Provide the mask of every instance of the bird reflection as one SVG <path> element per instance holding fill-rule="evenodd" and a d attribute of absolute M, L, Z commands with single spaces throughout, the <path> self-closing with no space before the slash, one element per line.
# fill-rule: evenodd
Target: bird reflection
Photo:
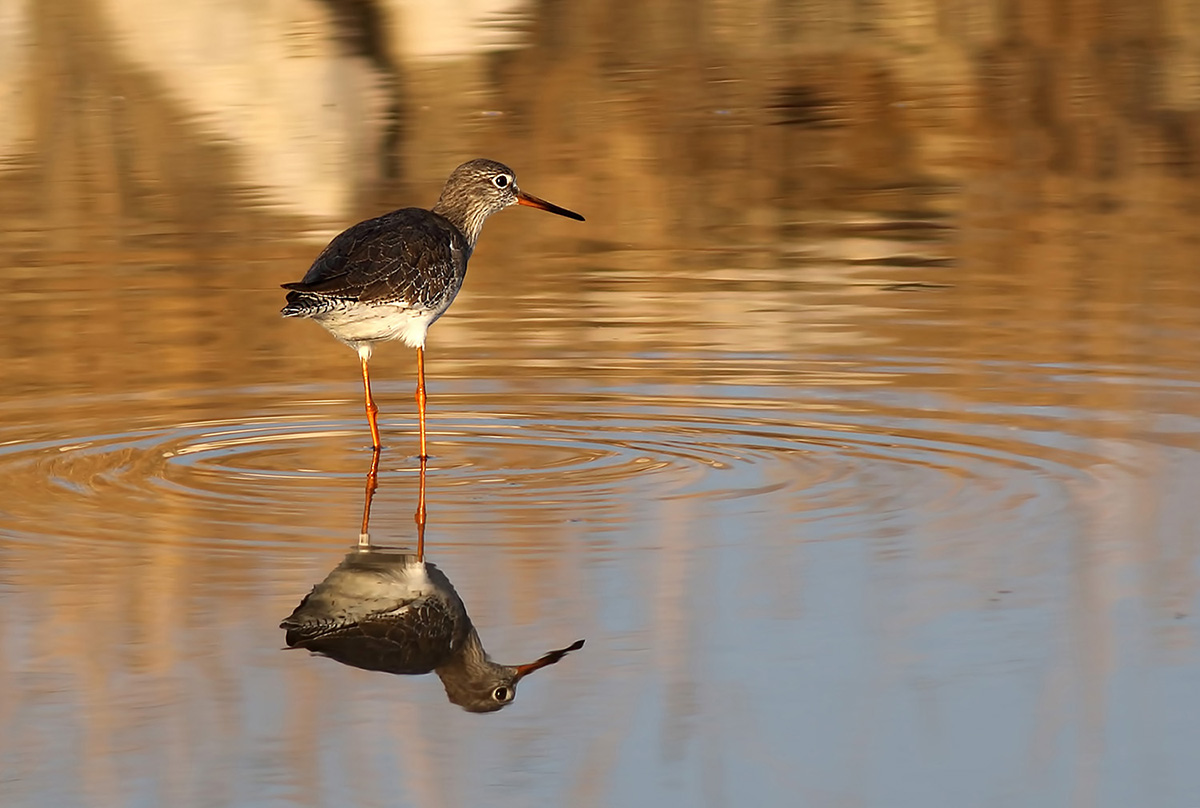
<path fill-rule="evenodd" d="M 435 672 L 441 680 L 450 701 L 472 712 L 493 712 L 509 705 L 515 697 L 517 683 L 530 673 L 558 662 L 568 653 L 583 647 L 583 639 L 524 665 L 500 665 L 489 658 L 457 592 L 443 572 L 424 558 L 426 462 L 421 460 L 418 505 L 416 512 L 417 543 L 416 550 L 373 546 L 368 533 L 371 503 L 377 484 L 379 453 L 376 449 L 367 477 L 359 544 L 316 586 L 282 624 L 288 648 L 303 648 L 354 667 L 396 674 L 414 675 Z"/>

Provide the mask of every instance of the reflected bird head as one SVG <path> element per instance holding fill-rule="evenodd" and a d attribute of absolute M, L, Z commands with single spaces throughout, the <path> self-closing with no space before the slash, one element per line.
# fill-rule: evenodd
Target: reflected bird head
<path fill-rule="evenodd" d="M 505 707 L 515 699 L 517 683 L 530 673 L 556 663 L 569 653 L 583 647 L 585 640 L 579 640 L 568 647 L 546 653 L 535 662 L 515 666 L 501 665 L 488 661 L 465 676 L 457 676 L 448 671 L 438 671 L 450 701 L 471 712 L 484 713 L 497 711 Z"/>

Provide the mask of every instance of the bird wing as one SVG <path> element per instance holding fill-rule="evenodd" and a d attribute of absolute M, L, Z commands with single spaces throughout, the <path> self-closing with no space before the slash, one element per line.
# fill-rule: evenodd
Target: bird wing
<path fill-rule="evenodd" d="M 364 303 L 386 303 L 416 306 L 431 306 L 441 300 L 462 278 L 469 253 L 464 237 L 451 223 L 439 215 L 420 208 L 405 208 L 355 225 L 335 237 L 317 257 L 301 282 L 284 284 L 284 288 L 307 295 Z"/>
<path fill-rule="evenodd" d="M 437 599 L 424 598 L 407 602 L 392 609 L 361 616 L 356 619 L 322 620 L 311 622 L 289 618 L 280 625 L 287 630 L 286 641 L 289 648 L 302 648 L 354 667 L 397 674 L 420 674 L 429 672 L 442 663 L 452 650 L 451 643 L 456 624 L 452 616 Z M 296 612 L 304 608 L 303 602 Z"/>
<path fill-rule="evenodd" d="M 304 598 L 291 615 L 280 623 L 280 627 L 287 631 L 288 646 L 303 645 L 314 640 L 354 631 L 364 623 L 392 619 L 424 600 L 423 596 L 402 599 L 384 598 L 372 599 L 330 598 L 316 588 Z"/>

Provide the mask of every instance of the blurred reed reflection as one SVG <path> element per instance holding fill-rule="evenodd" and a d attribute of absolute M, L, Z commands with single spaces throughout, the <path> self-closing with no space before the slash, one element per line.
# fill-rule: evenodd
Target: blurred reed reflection
<path fill-rule="evenodd" d="M 451 702 L 470 712 L 495 712 L 513 703 L 518 682 L 529 674 L 560 661 L 567 653 L 584 647 L 581 639 L 565 648 L 549 652 L 530 663 L 506 666 L 490 660 L 463 602 L 446 575 L 425 558 L 426 493 L 426 461 L 421 459 L 418 504 L 415 516 L 417 538 L 415 550 L 372 545 L 369 535 L 370 508 L 376 487 L 380 450 L 375 448 L 365 487 L 363 514 L 358 546 L 316 586 L 282 624 L 289 648 L 303 648 L 356 668 L 402 675 L 438 674 Z"/>
<path fill-rule="evenodd" d="M 857 3 L 673 2 L 480 3 L 463 12 L 418 2 L 281 2 L 250 7 L 126 0 L 45 0 L 16 6 L 9 62 L 0 62 L 0 83 L 14 103 L 0 130 L 0 161 L 11 165 L 0 188 L 0 208 L 17 226 L 4 240 L 44 252 L 143 245 L 202 231 L 211 237 L 188 245 L 199 250 L 346 223 L 386 208 L 403 185 L 430 186 L 455 158 L 484 152 L 543 167 L 548 192 L 570 183 L 620 205 L 591 239 L 607 246 L 720 239 L 761 246 L 792 235 L 798 223 L 821 228 L 833 213 L 867 211 L 987 214 L 1049 208 L 1069 196 L 1136 210 L 1152 201 L 1162 180 L 1187 181 L 1200 163 L 1200 19 L 1192 0 L 1162 0 L 1156 14 L 1135 13 L 1133 4 L 1090 2 L 1002 3 L 997 0 Z M 213 49 L 214 33 L 237 29 L 242 37 Z"/>

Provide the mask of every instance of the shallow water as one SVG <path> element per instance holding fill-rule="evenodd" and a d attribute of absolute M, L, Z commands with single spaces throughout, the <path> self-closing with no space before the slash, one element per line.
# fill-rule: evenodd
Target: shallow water
<path fill-rule="evenodd" d="M 345 86 L 375 88 L 319 144 L 362 174 L 309 176 L 254 157 L 270 147 L 325 169 L 303 136 L 268 126 L 230 133 L 228 76 L 180 96 L 181 72 L 123 5 L 62 2 L 23 7 L 37 71 L 11 80 L 38 100 L 0 178 L 7 325 L 0 337 L 0 801 L 5 805 L 433 805 L 1193 806 L 1200 790 L 1197 601 L 1200 543 L 1200 295 L 1194 92 L 1168 81 L 1142 109 L 1128 106 L 1136 79 L 1181 59 L 1172 44 L 1136 51 L 1125 16 L 1073 11 L 1093 24 L 1062 28 L 1027 9 L 1006 22 L 947 12 L 942 29 L 897 12 L 867 31 L 829 3 L 759 29 L 720 10 L 681 28 L 673 5 L 631 27 L 592 5 L 531 7 L 464 28 L 391 69 L 373 56 L 325 55 L 320 25 L 288 29 Z M 313 324 L 279 319 L 283 282 L 299 279 L 329 231 L 393 205 L 431 203 L 449 167 L 481 152 L 513 164 L 527 190 L 587 215 L 584 225 L 521 209 L 489 220 L 460 298 L 430 332 L 426 555 L 450 578 L 496 660 L 521 663 L 585 637 L 586 646 L 522 683 L 515 703 L 496 715 L 469 715 L 449 703 L 436 677 L 393 677 L 286 650 L 279 622 L 358 542 L 370 452 L 356 357 Z M 411 350 L 382 345 L 371 362 L 384 442 L 369 537 L 379 545 L 412 546 L 418 489 Z M 176 38 L 195 21 L 188 3 L 156 25 Z M 59 104 L 54 75 L 97 104 Z M 262 102 L 285 122 L 306 99 Z M 87 68 L 51 58 L 82 41 Z M 375 96 L 398 81 L 399 114 Z M 76 20 L 86 12 L 109 20 L 101 35 Z M 705 47 L 670 47 L 699 29 Z"/>

